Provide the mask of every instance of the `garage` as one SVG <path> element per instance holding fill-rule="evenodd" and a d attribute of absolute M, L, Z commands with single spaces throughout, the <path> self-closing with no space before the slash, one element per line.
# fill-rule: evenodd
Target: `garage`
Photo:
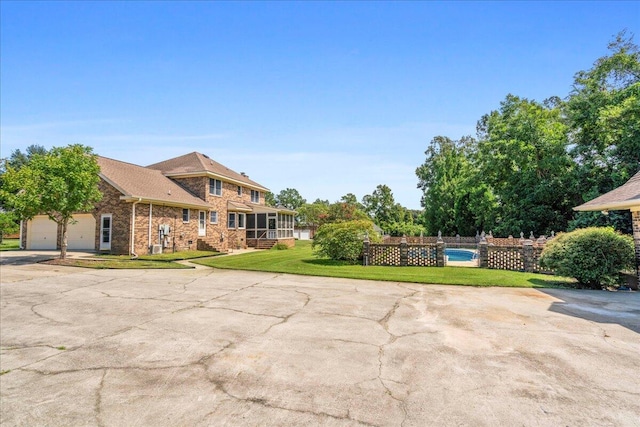
<path fill-rule="evenodd" d="M 73 216 L 75 223 L 70 223 L 68 227 L 67 234 L 68 250 L 95 250 L 95 239 L 96 221 L 92 214 L 78 214 Z"/>
<path fill-rule="evenodd" d="M 46 216 L 40 215 L 42 216 L 36 216 L 28 223 L 26 249 L 33 250 L 55 250 L 57 247 L 57 224 Z"/>
<path fill-rule="evenodd" d="M 57 232 L 58 228 L 57 224 L 46 216 L 42 215 L 35 217 L 28 223 L 26 249 L 33 250 L 57 250 Z M 96 221 L 92 214 L 76 214 L 68 226 L 67 235 L 68 250 L 95 250 L 95 239 Z"/>
<path fill-rule="evenodd" d="M 295 237 L 300 240 L 309 240 L 311 239 L 310 234 L 310 230 L 308 229 L 295 229 L 294 236 Z"/>

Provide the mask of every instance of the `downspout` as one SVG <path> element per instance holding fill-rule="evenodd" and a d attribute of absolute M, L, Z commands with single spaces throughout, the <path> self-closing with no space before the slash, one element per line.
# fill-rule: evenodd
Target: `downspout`
<path fill-rule="evenodd" d="M 23 225 L 24 221 L 22 219 L 20 222 L 20 227 L 19 244 L 19 249 L 25 249 L 23 246 Z"/>
<path fill-rule="evenodd" d="M 149 216 L 148 235 L 148 247 L 151 248 L 152 244 L 152 203 L 150 203 L 149 206 Z"/>
<path fill-rule="evenodd" d="M 133 259 L 138 258 L 138 254 L 136 253 L 135 252 L 135 216 L 136 210 L 135 208 L 137 203 L 141 202 L 141 198 L 138 198 L 138 200 L 132 203 L 132 213 L 131 234 L 130 239 L 131 243 L 130 254 L 129 254 Z"/>

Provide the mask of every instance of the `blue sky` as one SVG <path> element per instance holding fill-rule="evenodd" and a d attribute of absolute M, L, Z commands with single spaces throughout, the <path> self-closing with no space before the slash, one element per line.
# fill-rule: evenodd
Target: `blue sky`
<path fill-rule="evenodd" d="M 441 134 L 455 139 L 475 133 L 476 122 L 484 114 L 496 109 L 508 93 L 540 101 L 550 96 L 568 96 L 575 72 L 590 68 L 615 34 L 626 27 L 640 43 L 640 2 L 248 2 L 1 2 L 0 7 L 0 117 L 1 157 L 34 143 L 49 147 L 80 143 L 93 147 L 96 154 L 144 165 L 194 151 L 202 152 L 233 169 L 244 172 L 276 193 L 286 187 L 295 188 L 310 202 L 318 198 L 334 201 L 350 191 L 360 198 L 382 183 L 390 186 L 398 203 L 410 208 L 421 208 L 415 170 L 424 160 L 424 151 L 433 137 Z"/>

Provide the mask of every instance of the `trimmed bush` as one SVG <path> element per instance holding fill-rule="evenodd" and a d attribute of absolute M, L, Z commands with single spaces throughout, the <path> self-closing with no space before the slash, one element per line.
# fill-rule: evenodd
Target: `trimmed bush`
<path fill-rule="evenodd" d="M 270 249 L 275 250 L 288 250 L 289 248 L 290 247 L 286 244 L 281 242 L 279 243 L 277 243 Z"/>
<path fill-rule="evenodd" d="M 634 240 L 629 236 L 623 235 L 609 228 L 590 227 L 567 233 L 561 233 L 546 244 L 541 256 L 540 263 L 542 267 L 554 270 L 559 275 L 576 278 L 582 285 L 592 288 L 597 289 L 607 286 L 620 284 L 620 273 L 625 270 L 630 270 L 635 267 Z"/>
<path fill-rule="evenodd" d="M 349 221 L 325 224 L 318 228 L 315 235 L 312 246 L 317 255 L 323 257 L 327 257 L 334 260 L 342 260 L 354 262 L 362 256 L 364 235 L 368 234 L 371 242 L 377 242 L 381 240 L 380 236 L 375 232 L 373 222 L 366 220 L 358 220 L 354 221 Z"/>

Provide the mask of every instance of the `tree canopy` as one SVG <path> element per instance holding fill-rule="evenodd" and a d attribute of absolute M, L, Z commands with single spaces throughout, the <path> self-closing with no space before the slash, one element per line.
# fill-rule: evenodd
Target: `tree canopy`
<path fill-rule="evenodd" d="M 493 231 L 498 235 L 516 235 L 520 232 L 542 234 L 592 225 L 614 225 L 618 230 L 630 231 L 630 217 L 627 212 L 613 213 L 605 218 L 599 213 L 573 213 L 572 208 L 622 184 L 640 169 L 640 53 L 631 36 L 622 31 L 609 45 L 609 55 L 597 59 L 592 68 L 575 74 L 573 89 L 565 100 L 553 95 L 542 103 L 508 94 L 497 109 L 482 116 L 477 125 L 477 140 L 466 136 L 457 141 L 444 136 L 435 137 L 426 150 L 424 163 L 417 168 L 418 187 L 423 190 L 422 204 L 424 208 L 423 222 L 430 235 L 437 232 L 467 234 L 482 230 Z"/>
<path fill-rule="evenodd" d="M 46 215 L 62 227 L 61 259 L 66 257 L 67 241 L 67 229 L 74 213 L 92 210 L 95 203 L 101 199 L 102 195 L 98 188 L 99 176 L 99 167 L 91 148 L 77 144 L 65 147 L 55 148 L 44 154 L 36 153 L 18 169 L 8 165 L 4 174 L 1 193 L 9 208 L 21 219 L 28 220 L 37 215 Z"/>
<path fill-rule="evenodd" d="M 304 199 L 296 189 L 292 188 L 287 188 L 280 191 L 278 195 L 275 197 L 276 205 L 280 205 L 292 210 L 295 210 L 301 206 L 306 203 L 306 199 Z"/>

